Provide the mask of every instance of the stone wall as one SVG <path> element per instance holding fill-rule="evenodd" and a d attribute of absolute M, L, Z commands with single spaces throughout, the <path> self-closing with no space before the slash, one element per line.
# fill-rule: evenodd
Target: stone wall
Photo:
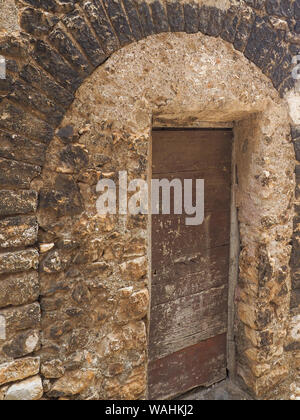
<path fill-rule="evenodd" d="M 113 217 L 100 220 L 95 213 L 95 186 L 100 176 L 113 177 L 126 165 L 133 177 L 147 176 L 148 143 L 152 116 L 179 120 L 179 115 L 188 126 L 191 121 L 244 121 L 236 125 L 237 139 L 242 128 L 247 128 L 258 160 L 245 172 L 247 200 L 240 206 L 251 209 L 248 188 L 261 206 L 265 189 L 265 205 L 260 213 L 240 214 L 241 230 L 244 241 L 240 264 L 241 272 L 237 306 L 240 314 L 237 319 L 238 371 L 250 390 L 260 398 L 296 398 L 299 393 L 299 353 L 298 210 L 298 186 L 296 196 L 292 260 L 289 266 L 293 208 L 294 156 L 291 151 L 292 137 L 298 160 L 299 122 L 299 97 L 291 73 L 293 56 L 299 52 L 299 1 L 221 1 L 203 2 L 177 1 L 107 0 L 101 1 L 17 0 L 22 34 L 0 34 L 0 54 L 7 58 L 7 79 L 0 81 L 0 226 L 0 315 L 6 319 L 8 337 L 0 342 L 0 399 L 78 398 L 82 399 L 117 398 L 144 398 L 146 393 L 148 284 L 148 224 L 144 217 L 120 219 Z M 184 32 L 188 35 L 157 35 L 163 32 Z M 206 92 L 189 91 L 196 83 Z M 257 235 L 253 224 L 260 223 Z M 292 127 L 292 135 L 286 130 L 290 123 Z M 259 184 L 249 187 L 254 178 Z M 200 101 L 206 95 L 210 102 Z M 248 272 L 250 263 L 254 271 Z"/>

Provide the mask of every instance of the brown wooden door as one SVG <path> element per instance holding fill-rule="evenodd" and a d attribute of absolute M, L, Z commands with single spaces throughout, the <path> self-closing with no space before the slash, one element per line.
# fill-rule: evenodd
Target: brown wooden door
<path fill-rule="evenodd" d="M 230 227 L 231 167 L 232 132 L 230 130 L 154 130 L 153 134 L 152 161 L 152 179 L 205 179 L 205 205 L 204 222 L 198 226 L 187 226 L 185 222 L 186 214 L 152 215 L 152 272 L 149 347 L 149 399 L 173 398 L 195 387 L 213 384 L 226 377 L 226 345 Z"/>

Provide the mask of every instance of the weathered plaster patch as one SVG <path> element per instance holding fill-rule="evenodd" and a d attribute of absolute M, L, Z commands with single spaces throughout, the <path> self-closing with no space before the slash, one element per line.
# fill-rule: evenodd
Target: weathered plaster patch
<path fill-rule="evenodd" d="M 87 112 L 95 107 L 95 101 L 99 106 L 98 113 L 90 112 L 91 122 L 95 123 L 109 119 L 116 128 L 129 127 L 132 133 L 136 130 L 140 131 L 142 124 L 147 132 L 152 114 L 161 117 L 171 115 L 181 119 L 224 122 L 242 119 L 250 113 L 263 111 L 270 100 L 275 99 L 277 95 L 270 81 L 252 64 L 229 44 L 220 39 L 208 38 L 202 35 L 163 34 L 124 48 L 112 57 L 84 83 L 84 88 L 79 89 L 77 95 L 78 101 L 73 107 L 79 109 L 84 106 Z M 111 107 L 113 98 L 118 98 L 118 107 Z M 90 99 L 91 89 L 93 93 L 93 100 Z M 157 46 L 157 39 L 163 47 Z"/>
<path fill-rule="evenodd" d="M 15 4 L 15 0 L 0 0 L 0 34 L 2 30 L 3 31 L 11 32 L 18 31 L 20 28 L 18 22 L 18 14 L 17 9 Z"/>

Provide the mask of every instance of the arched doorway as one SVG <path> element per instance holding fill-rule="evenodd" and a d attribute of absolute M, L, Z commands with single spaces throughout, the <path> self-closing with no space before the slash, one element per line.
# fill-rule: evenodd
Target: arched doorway
<path fill-rule="evenodd" d="M 7 78 L 0 83 L 0 134 L 1 236 L 0 271 L 1 275 L 0 318 L 6 326 L 6 340 L 0 340 L 0 372 L 13 372 L 13 379 L 5 376 L 1 383 L 0 400 L 25 395 L 30 399 L 53 398 L 87 399 L 142 398 L 147 397 L 148 332 L 151 253 L 149 220 L 145 216 L 100 218 L 95 212 L 98 178 L 114 180 L 118 171 L 126 166 L 130 177 L 149 177 L 151 131 L 153 127 L 231 127 L 234 133 L 230 272 L 229 277 L 228 368 L 231 378 L 242 378 L 251 392 L 258 398 L 296 398 L 299 363 L 299 221 L 296 216 L 292 230 L 293 205 L 299 198 L 299 185 L 293 198 L 294 168 L 293 140 L 299 160 L 299 98 L 291 72 L 292 55 L 298 54 L 296 27 L 299 12 L 296 2 L 285 2 L 273 9 L 271 2 L 236 1 L 122 0 L 56 1 L 24 0 L 18 3 L 21 32 L 0 34 L 0 53 L 6 60 Z M 19 30 L 16 16 L 11 27 Z M 296 168 L 296 180 L 299 184 L 299 164 Z M 174 34 L 154 36 L 165 32 Z M 127 46 L 142 39 L 141 43 Z"/>
<path fill-rule="evenodd" d="M 150 236 L 151 226 L 147 215 L 113 215 L 99 218 L 95 205 L 98 196 L 96 186 L 99 176 L 117 181 L 119 171 L 127 170 L 129 180 L 149 177 L 151 133 L 153 126 L 182 127 L 232 127 L 234 134 L 233 160 L 236 173 L 233 188 L 234 209 L 238 208 L 240 240 L 236 235 L 236 214 L 232 211 L 228 343 L 229 369 L 234 376 L 236 372 L 260 395 L 263 376 L 256 374 L 262 362 L 253 361 L 253 353 L 261 352 L 256 341 L 265 330 L 277 339 L 273 341 L 272 355 L 267 355 L 269 369 L 264 362 L 266 376 L 272 373 L 273 383 L 288 374 L 282 366 L 282 342 L 281 331 L 286 329 L 289 310 L 289 295 L 279 291 L 289 287 L 288 263 L 290 252 L 288 244 L 292 229 L 292 209 L 290 203 L 294 186 L 291 165 L 293 150 L 288 140 L 289 128 L 286 106 L 265 76 L 224 41 L 199 35 L 165 34 L 155 36 L 123 49 L 112 57 L 83 84 L 49 148 L 40 191 L 41 200 L 38 214 L 42 243 L 53 239 L 58 244 L 43 261 L 41 279 L 46 294 L 41 300 L 44 310 L 44 358 L 49 358 L 48 347 L 58 341 L 64 343 L 57 356 L 65 360 L 64 345 L 68 348 L 66 340 L 74 339 L 74 351 L 84 354 L 87 344 L 93 367 L 101 378 L 104 393 L 107 398 L 139 397 L 146 394 L 149 308 L 151 246 Z M 47 296 L 58 281 L 62 288 L 58 293 L 64 303 L 56 308 L 57 297 Z M 237 248 L 241 246 L 239 284 L 237 288 Z M 63 320 L 66 305 L 72 303 L 69 312 L 77 315 Z M 58 260 L 61 265 L 56 274 L 49 265 Z M 284 284 L 277 283 L 278 272 L 285 278 Z M 66 207 L 59 206 L 67 192 Z M 85 360 L 81 368 L 90 370 L 89 363 Z M 54 314 L 58 324 L 49 323 Z M 274 365 L 278 365 L 278 378 L 274 372 Z M 58 338 L 55 331 L 62 331 Z"/>

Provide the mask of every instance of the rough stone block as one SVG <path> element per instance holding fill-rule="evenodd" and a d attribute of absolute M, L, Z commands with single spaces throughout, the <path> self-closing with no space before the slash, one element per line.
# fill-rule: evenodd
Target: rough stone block
<path fill-rule="evenodd" d="M 244 51 L 248 41 L 252 28 L 255 18 L 255 14 L 253 13 L 249 13 L 247 14 L 242 16 L 242 17 L 237 27 L 236 37 L 235 38 L 234 42 L 234 46 L 237 50 L 242 51 Z"/>
<path fill-rule="evenodd" d="M 42 172 L 40 167 L 16 161 L 0 158 L 0 187 L 3 189 L 8 188 L 12 188 L 29 189 L 31 181 Z"/>
<path fill-rule="evenodd" d="M 4 317 L 6 321 L 7 336 L 9 337 L 19 331 L 24 331 L 30 329 L 35 330 L 40 328 L 41 314 L 40 306 L 37 302 L 20 307 L 10 308 L 1 310 L 0 315 Z"/>
<path fill-rule="evenodd" d="M 166 5 L 167 9 L 168 19 L 171 31 L 174 32 L 183 32 L 185 27 L 185 25 L 183 7 L 182 3 L 178 1 L 168 1 Z"/>
<path fill-rule="evenodd" d="M 83 146 L 76 144 L 78 145 L 67 145 L 60 153 L 60 165 L 57 169 L 56 168 L 57 172 L 68 173 L 72 174 L 78 172 L 83 168 L 87 167 L 89 160 L 88 152 Z"/>
<path fill-rule="evenodd" d="M 293 0 L 267 0 L 266 3 L 266 11 L 271 15 L 280 16 L 288 18 L 292 18 L 294 14 L 294 4 Z"/>
<path fill-rule="evenodd" d="M 105 383 L 104 387 L 106 392 L 106 398 L 114 400 L 122 399 L 120 400 L 135 399 L 143 399 L 143 395 L 145 391 L 146 377 L 146 370 L 144 366 L 140 366 L 133 369 L 131 373 L 124 383 L 120 383 L 120 381 L 116 378 L 108 379 Z"/>
<path fill-rule="evenodd" d="M 170 30 L 167 15 L 164 7 L 160 0 L 155 0 L 154 2 L 150 3 L 150 7 L 152 15 L 152 19 L 154 24 L 154 28 L 156 33 L 169 32 Z"/>
<path fill-rule="evenodd" d="M 292 126 L 291 129 L 291 133 L 292 139 L 297 139 L 299 138 L 300 140 L 300 126 Z"/>
<path fill-rule="evenodd" d="M 57 177 L 56 182 L 56 190 L 41 190 L 40 195 L 39 209 L 38 214 L 39 222 L 41 223 L 47 222 L 47 214 L 46 214 L 49 210 L 53 213 L 55 213 L 56 217 L 68 216 L 72 216 L 76 214 L 80 214 L 83 210 L 82 198 L 79 191 L 78 187 L 72 177 L 62 174 Z M 41 220 L 45 217 L 45 221 Z"/>
<path fill-rule="evenodd" d="M 85 371 L 77 371 L 69 372 L 64 376 L 56 381 L 48 395 L 54 397 L 69 396 L 78 395 L 92 385 L 93 381 L 95 377 L 95 373 L 90 370 Z"/>
<path fill-rule="evenodd" d="M 0 79 L 0 98 L 2 97 L 6 97 L 9 93 L 13 91 L 14 83 L 15 81 L 13 77 L 7 72 L 6 74 L 6 78 L 4 79 Z"/>
<path fill-rule="evenodd" d="M 139 320 L 143 318 L 147 315 L 149 300 L 149 294 L 147 289 L 145 289 L 132 293 L 127 289 L 120 290 L 121 297 L 120 301 L 118 305 L 117 315 L 118 319 L 123 321 L 127 320 Z M 129 292 L 129 296 L 125 295 Z"/>
<path fill-rule="evenodd" d="M 15 335 L 12 339 L 6 342 L 1 351 L 8 357 L 14 359 L 23 357 L 28 355 L 34 352 L 39 350 L 40 346 L 40 332 L 37 330 L 32 330 L 24 332 Z"/>
<path fill-rule="evenodd" d="M 0 216 L 10 216 L 18 214 L 26 214 L 35 212 L 37 208 L 38 199 L 38 195 L 36 191 L 29 190 L 29 191 L 26 190 L 22 191 L 0 190 Z"/>
<path fill-rule="evenodd" d="M 42 262 L 40 266 L 40 270 L 43 272 L 49 273 L 56 273 L 60 272 L 65 268 L 62 260 L 58 252 L 54 250 L 54 252 L 49 253 L 46 257 Z"/>
<path fill-rule="evenodd" d="M 121 46 L 123 46 L 132 42 L 135 40 L 129 25 L 122 7 L 119 0 L 103 0 L 104 5 L 108 15 L 114 27 L 116 33 L 120 42 Z"/>
<path fill-rule="evenodd" d="M 277 90 L 278 90 L 280 97 L 283 98 L 287 92 L 289 92 L 294 88 L 296 81 L 290 74 L 282 83 Z"/>
<path fill-rule="evenodd" d="M 250 6 L 254 8 L 259 10 L 263 8 L 265 3 L 265 0 L 245 0 L 245 3 Z"/>
<path fill-rule="evenodd" d="M 269 346 L 273 345 L 274 341 L 274 336 L 273 332 L 269 330 L 261 331 L 257 331 L 246 326 L 245 327 L 245 331 L 246 337 L 250 340 L 253 345 L 254 346 L 260 348 Z"/>
<path fill-rule="evenodd" d="M 253 61 L 256 65 L 262 69 L 264 69 L 268 66 L 269 62 L 269 55 L 277 41 L 277 32 L 273 27 L 269 26 L 266 20 L 259 17 L 257 17 L 255 21 L 254 25 L 245 50 L 245 55 L 249 60 Z"/>
<path fill-rule="evenodd" d="M 42 363 L 41 368 L 41 372 L 44 377 L 50 379 L 58 379 L 62 377 L 65 373 L 65 370 L 63 364 L 60 360 L 56 359 L 53 359 L 53 360 Z"/>
<path fill-rule="evenodd" d="M 47 144 L 50 142 L 53 136 L 54 132 L 53 128 L 46 122 L 35 117 L 29 113 L 25 112 L 23 109 L 15 107 L 13 104 L 7 102 L 2 108 L 0 112 L 0 128 L 4 129 L 17 134 L 23 135 L 37 141 Z"/>
<path fill-rule="evenodd" d="M 184 10 L 185 28 L 185 32 L 188 33 L 197 33 L 199 29 L 199 5 L 195 3 L 184 3 Z"/>
<path fill-rule="evenodd" d="M 60 123 L 64 115 L 64 110 L 53 100 L 51 100 L 42 93 L 31 86 L 22 81 L 17 81 L 14 86 L 14 91 L 7 98 L 12 99 L 26 108 L 27 107 L 35 111 L 35 112 L 43 114 L 46 118 L 48 123 L 49 124 L 55 127 Z"/>
<path fill-rule="evenodd" d="M 22 29 L 26 32 L 38 37 L 48 33 L 53 25 L 59 20 L 55 17 L 50 15 L 46 15 L 39 10 L 29 7 L 21 11 L 20 20 L 20 25 Z"/>
<path fill-rule="evenodd" d="M 138 12 L 137 12 L 135 0 L 123 0 L 124 7 L 126 12 L 129 23 L 134 37 L 137 41 L 143 38 L 143 31 L 141 22 L 139 16 Z"/>
<path fill-rule="evenodd" d="M 22 251 L 12 252 L 0 254 L 0 274 L 7 273 L 13 273 L 18 272 L 27 271 L 31 269 L 37 269 L 39 262 L 39 255 L 37 249 L 28 249 Z"/>
<path fill-rule="evenodd" d="M 223 29 L 223 25 L 224 13 L 223 11 L 219 9 L 214 7 L 203 6 L 199 8 L 199 30 L 203 33 L 210 36 L 215 36 L 215 37 L 219 36 Z"/>
<path fill-rule="evenodd" d="M 6 218 L 0 221 L 0 248 L 14 248 L 24 246 L 33 245 L 37 241 L 38 227 L 37 221 L 36 217 L 32 216 L 18 216 L 14 217 Z"/>
<path fill-rule="evenodd" d="M 26 3 L 33 7 L 42 9 L 48 12 L 52 12 L 59 11 L 58 6 L 59 2 L 56 2 L 56 0 L 24 0 L 24 3 Z M 64 3 L 69 3 L 74 4 L 75 2 L 75 0 L 63 0 Z"/>
<path fill-rule="evenodd" d="M 31 378 L 21 382 L 11 385 L 5 394 L 4 400 L 12 400 L 27 401 L 38 400 L 42 398 L 43 394 L 43 387 L 41 378 L 38 375 Z"/>
<path fill-rule="evenodd" d="M 63 20 L 64 23 L 73 36 L 84 52 L 92 64 L 96 67 L 102 63 L 106 57 L 104 52 L 100 45 L 87 24 L 77 9 L 64 17 Z"/>
<path fill-rule="evenodd" d="M 291 308 L 294 309 L 299 307 L 300 309 L 300 290 L 298 289 L 296 289 L 292 291 L 291 302 Z"/>
<path fill-rule="evenodd" d="M 60 128 L 58 130 L 56 133 L 56 134 L 60 139 L 63 143 L 68 144 L 76 141 L 76 136 L 74 132 L 74 129 L 72 125 L 68 125 Z"/>
<path fill-rule="evenodd" d="M 118 49 L 118 40 L 108 19 L 107 18 L 101 3 L 95 0 L 85 1 L 83 7 L 96 34 L 100 41 L 107 55 L 111 55 L 115 51 Z M 124 2 L 125 8 L 126 6 Z"/>
<path fill-rule="evenodd" d="M 146 257 L 140 257 L 126 262 L 125 262 L 120 265 L 121 272 L 124 279 L 129 280 L 135 281 L 140 279 L 147 274 L 147 261 Z"/>
<path fill-rule="evenodd" d="M 223 29 L 220 35 L 226 41 L 233 43 L 236 35 L 237 27 L 239 20 L 239 15 L 238 10 L 232 7 L 226 13 L 224 17 L 224 24 Z"/>
<path fill-rule="evenodd" d="M 18 62 L 15 59 L 11 58 L 7 58 L 6 61 L 6 68 L 9 72 L 14 73 L 14 76 L 19 76 L 20 67 Z"/>
<path fill-rule="evenodd" d="M 70 92 L 54 81 L 40 69 L 32 66 L 33 65 L 25 65 L 21 71 L 20 75 L 23 80 L 35 87 L 45 92 L 48 97 L 56 101 L 56 103 L 63 107 L 65 109 L 67 109 L 73 101 L 74 97 Z"/>
<path fill-rule="evenodd" d="M 71 92 L 75 92 L 82 82 L 82 77 L 72 68 L 71 68 L 63 58 L 47 44 L 43 40 L 37 40 L 35 45 L 34 57 L 41 67 L 50 73 L 53 77 L 56 80 L 63 86 Z"/>
<path fill-rule="evenodd" d="M 286 79 L 291 75 L 292 67 L 292 58 L 290 54 L 286 54 L 276 68 L 271 78 L 275 88 L 277 89 L 285 79 Z"/>
<path fill-rule="evenodd" d="M 27 53 L 28 53 L 28 38 L 24 37 L 20 37 L 12 34 L 5 34 L 5 31 L 4 33 L 1 37 L 0 42 L 0 54 L 4 56 L 8 55 L 10 57 L 14 57 L 18 59 L 25 58 Z"/>
<path fill-rule="evenodd" d="M 238 315 L 240 320 L 246 325 L 251 328 L 255 330 L 262 330 L 266 329 L 269 324 L 271 323 L 272 319 L 272 313 L 269 309 L 259 310 L 256 308 L 242 302 L 240 302 L 238 306 Z"/>
<path fill-rule="evenodd" d="M 52 43 L 63 56 L 68 60 L 70 64 L 74 64 L 82 74 L 88 75 L 90 72 L 90 66 L 87 60 L 74 44 L 68 35 L 60 28 L 56 28 L 49 34 L 49 39 Z"/>
<path fill-rule="evenodd" d="M 143 31 L 145 37 L 151 35 L 155 33 L 155 30 L 150 11 L 148 5 L 145 1 L 141 0 L 137 0 L 139 1 L 136 1 L 136 5 L 139 15 L 141 24 Z"/>
<path fill-rule="evenodd" d="M 294 140 L 294 147 L 296 158 L 299 162 L 300 160 L 300 136 L 299 138 Z"/>
<path fill-rule="evenodd" d="M 272 367 L 271 371 L 259 378 L 255 377 L 252 372 L 248 372 L 240 366 L 238 366 L 238 375 L 242 377 L 245 382 L 254 392 L 257 397 L 262 397 L 268 393 L 272 389 L 286 378 L 289 372 L 289 368 L 288 365 L 283 366 L 279 365 Z"/>
<path fill-rule="evenodd" d="M 40 360 L 37 356 L 36 358 L 27 358 L 16 360 L 12 362 L 7 363 L 0 365 L 0 385 L 21 380 L 35 375 L 39 372 L 40 364 Z"/>
<path fill-rule="evenodd" d="M 0 280 L 0 309 L 11 305 L 16 306 L 22 305 L 33 302 L 37 300 L 39 296 L 39 284 L 38 273 L 35 271 L 30 271 L 30 272 L 14 274 L 6 277 L 2 280 Z"/>
<path fill-rule="evenodd" d="M 269 15 L 281 16 L 280 5 L 280 0 L 266 0 L 266 10 Z"/>

